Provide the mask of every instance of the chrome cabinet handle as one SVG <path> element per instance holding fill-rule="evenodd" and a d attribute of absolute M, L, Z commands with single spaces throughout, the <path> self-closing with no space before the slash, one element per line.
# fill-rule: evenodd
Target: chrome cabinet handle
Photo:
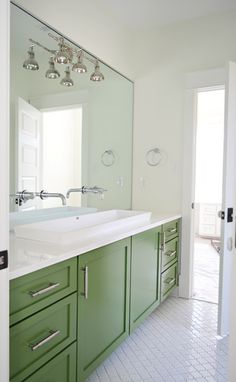
<path fill-rule="evenodd" d="M 165 256 L 172 257 L 176 255 L 177 251 L 175 250 L 173 251 L 167 251 L 169 252 L 165 253 Z"/>
<path fill-rule="evenodd" d="M 50 334 L 41 340 L 37 342 L 30 344 L 29 345 L 29 346 L 33 352 L 39 348 L 50 341 L 58 335 L 60 334 L 60 331 L 58 330 L 55 331 L 51 330 L 50 329 L 49 333 Z"/>
<path fill-rule="evenodd" d="M 177 232 L 177 228 L 169 228 L 167 231 L 170 233 L 174 233 Z"/>
<path fill-rule="evenodd" d="M 160 235 L 161 239 L 160 248 L 160 250 L 165 252 L 165 232 L 162 232 Z"/>
<path fill-rule="evenodd" d="M 175 278 L 167 278 L 164 282 L 164 283 L 169 285 L 173 284 L 176 280 Z"/>
<path fill-rule="evenodd" d="M 85 299 L 88 299 L 88 266 L 86 266 L 80 269 L 84 272 L 84 292 L 81 293 L 82 297 L 83 295 Z"/>
<path fill-rule="evenodd" d="M 34 298 L 48 292 L 52 290 L 60 285 L 60 283 L 50 283 L 48 287 L 40 289 L 36 291 L 29 291 L 30 296 L 33 298 Z"/>

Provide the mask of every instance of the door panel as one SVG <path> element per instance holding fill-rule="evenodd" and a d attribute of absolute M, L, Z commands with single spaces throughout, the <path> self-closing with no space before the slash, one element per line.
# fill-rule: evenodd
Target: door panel
<path fill-rule="evenodd" d="M 222 222 L 221 231 L 221 245 L 220 268 L 219 291 L 218 327 L 218 335 L 227 335 L 229 331 L 230 292 L 231 284 L 232 256 L 234 249 L 234 240 L 235 222 L 227 222 L 227 209 L 230 207 L 234 207 L 234 213 L 235 211 L 235 194 L 236 174 L 235 170 L 236 156 L 235 144 L 236 140 L 236 71 L 236 63 L 230 62 L 228 68 L 228 75 L 226 80 L 225 97 L 225 127 L 224 150 L 223 188 L 222 210 L 225 211 L 225 218 Z"/>
<path fill-rule="evenodd" d="M 125 239 L 120 242 L 112 244 L 90 252 L 79 257 L 79 300 L 78 311 L 79 323 L 78 342 L 79 350 L 78 354 L 79 374 L 83 379 L 101 360 L 108 350 L 120 340 L 121 342 L 128 334 L 129 280 L 129 239 Z M 86 288 L 86 296 L 84 294 Z"/>
<path fill-rule="evenodd" d="M 41 156 L 40 148 L 41 140 L 41 112 L 24 100 L 19 97 L 18 100 L 18 108 L 17 112 L 18 122 L 17 146 L 18 152 L 18 159 L 17 187 L 17 191 L 27 190 L 33 192 L 42 190 L 40 166 Z M 22 210 L 36 208 L 40 203 L 40 199 L 36 198 L 35 199 L 27 201 L 27 205 L 23 204 L 20 208 Z"/>
<path fill-rule="evenodd" d="M 130 326 L 131 330 L 135 327 L 136 322 L 139 323 L 139 318 L 145 314 L 145 312 L 155 304 L 159 302 L 159 282 L 158 277 L 159 267 L 158 234 L 161 229 L 155 229 L 136 235 L 132 239 L 132 250 L 131 273 L 131 293 Z"/>

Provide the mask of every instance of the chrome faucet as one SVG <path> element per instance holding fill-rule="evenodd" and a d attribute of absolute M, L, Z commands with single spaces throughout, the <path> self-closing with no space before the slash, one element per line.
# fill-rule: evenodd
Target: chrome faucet
<path fill-rule="evenodd" d="M 61 199 L 62 203 L 62 205 L 66 206 L 66 200 L 65 196 L 61 193 L 50 193 L 44 190 L 43 190 L 39 192 L 37 192 L 36 191 L 35 196 L 39 196 L 41 200 L 44 200 L 51 197 L 59 197 Z"/>
<path fill-rule="evenodd" d="M 81 192 L 83 194 L 89 193 L 102 194 L 106 191 L 108 191 L 105 189 L 97 186 L 91 187 L 83 186 L 80 188 L 73 188 L 68 190 L 66 194 L 66 197 L 69 198 L 70 194 L 74 192 Z"/>
<path fill-rule="evenodd" d="M 34 199 L 35 195 L 33 192 L 29 192 L 26 190 L 22 190 L 24 191 L 19 191 L 15 193 L 17 194 L 10 194 L 10 198 L 15 200 L 15 204 L 19 205 L 20 206 L 23 204 L 21 203 L 25 203 L 29 200 L 30 200 Z"/>
<path fill-rule="evenodd" d="M 62 200 L 62 204 L 65 205 L 66 205 L 66 200 L 65 196 L 61 193 L 49 193 L 44 190 L 43 190 L 39 192 L 29 192 L 26 190 L 22 190 L 24 191 L 16 192 L 16 194 L 10 194 L 10 197 L 11 199 L 15 199 L 15 203 L 20 206 L 23 204 L 21 203 L 26 203 L 27 201 L 35 198 L 36 197 L 40 197 L 41 200 L 44 200 L 50 197 L 58 197 Z"/>

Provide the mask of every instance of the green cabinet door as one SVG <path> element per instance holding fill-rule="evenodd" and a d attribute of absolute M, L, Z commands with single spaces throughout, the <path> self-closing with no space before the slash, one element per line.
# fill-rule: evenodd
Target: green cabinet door
<path fill-rule="evenodd" d="M 125 339 L 128 335 L 129 292 L 130 256 L 130 239 L 123 240 L 90 252 L 79 257 L 79 289 L 78 318 L 78 381 L 81 382 L 97 367 L 99 363 L 109 355 L 113 349 Z"/>
<path fill-rule="evenodd" d="M 139 234 L 132 237 L 131 271 L 131 293 L 130 316 L 130 332 L 141 323 L 150 313 L 153 310 L 159 305 L 160 299 L 160 278 L 159 241 L 159 235 L 161 231 L 161 226 Z"/>

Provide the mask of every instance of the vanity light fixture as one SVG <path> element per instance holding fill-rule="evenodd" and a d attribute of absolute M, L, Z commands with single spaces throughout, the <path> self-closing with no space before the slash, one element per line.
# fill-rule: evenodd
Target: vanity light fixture
<path fill-rule="evenodd" d="M 74 83 L 70 76 L 70 70 L 69 65 L 66 69 L 65 73 L 65 77 L 61 80 L 60 84 L 67 87 L 70 87 L 74 85 Z"/>
<path fill-rule="evenodd" d="M 65 39 L 61 38 L 59 40 L 59 49 L 56 53 L 55 58 L 54 56 L 54 61 L 59 64 L 64 64 L 68 65 L 71 62 L 73 54 L 67 47 L 64 42 L 64 40 Z"/>
<path fill-rule="evenodd" d="M 78 59 L 77 63 L 73 64 L 72 68 L 72 72 L 73 71 L 77 73 L 83 73 L 87 72 L 87 68 L 85 64 L 83 62 L 83 53 L 82 51 L 78 53 Z"/>
<path fill-rule="evenodd" d="M 49 69 L 46 71 L 45 76 L 47 78 L 52 79 L 56 79 L 60 77 L 60 73 L 55 69 L 55 65 L 54 62 L 53 57 L 50 57 L 49 64 Z"/>
<path fill-rule="evenodd" d="M 23 68 L 34 71 L 39 70 L 39 65 L 37 61 L 35 59 L 35 54 L 33 50 L 34 45 L 33 45 L 29 48 L 28 53 L 29 57 L 25 60 L 23 64 Z"/>
<path fill-rule="evenodd" d="M 49 69 L 45 72 L 45 77 L 49 79 L 55 79 L 60 77 L 60 73 L 55 67 L 55 63 L 60 64 L 66 64 L 67 66 L 65 73 L 65 77 L 61 81 L 60 83 L 65 86 L 70 87 L 74 85 L 74 83 L 70 76 L 71 70 L 76 73 L 87 73 L 87 68 L 83 61 L 85 59 L 90 62 L 95 66 L 94 72 L 90 75 L 90 80 L 94 82 L 98 82 L 104 80 L 104 75 L 101 73 L 99 61 L 97 58 L 93 58 L 86 54 L 84 52 L 81 48 L 77 48 L 68 43 L 63 37 L 59 36 L 59 37 L 51 33 L 48 33 L 48 36 L 55 40 L 58 44 L 58 49 L 50 49 L 37 41 L 30 38 L 28 39 L 32 44 L 28 51 L 29 57 L 28 59 L 24 61 L 23 66 L 25 69 L 34 70 L 39 70 L 39 65 L 35 59 L 35 55 L 33 49 L 34 46 L 37 46 L 47 51 L 50 55 L 49 64 Z M 75 57 L 77 62 L 73 62 Z"/>
<path fill-rule="evenodd" d="M 95 68 L 95 69 L 94 73 L 91 74 L 90 79 L 91 81 L 95 81 L 96 82 L 104 80 L 104 75 L 101 73 L 99 63 L 96 59 Z"/>

